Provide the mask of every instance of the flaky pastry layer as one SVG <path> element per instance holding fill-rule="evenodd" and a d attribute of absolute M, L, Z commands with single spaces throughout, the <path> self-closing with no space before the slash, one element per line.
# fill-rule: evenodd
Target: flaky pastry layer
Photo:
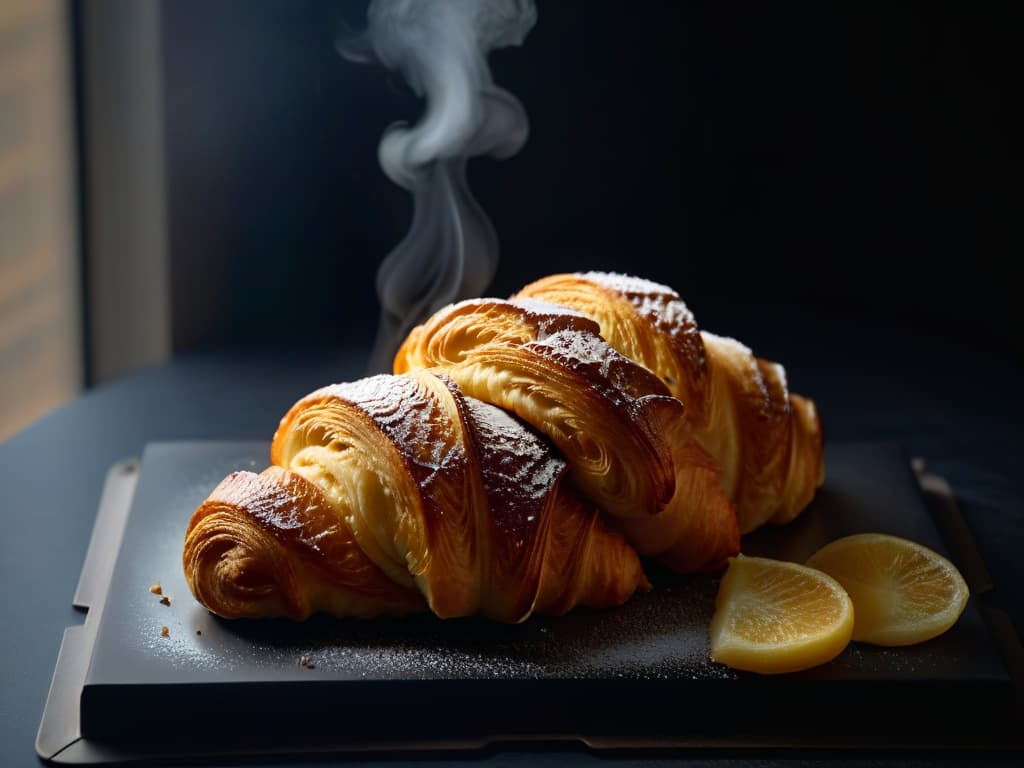
<path fill-rule="evenodd" d="M 195 511 L 186 537 L 183 560 L 186 578 L 197 600 L 223 617 L 286 616 L 301 620 L 318 611 L 347 616 L 399 615 L 428 609 L 445 618 L 478 614 L 514 623 L 536 612 L 558 615 L 576 606 L 610 607 L 649 586 L 635 550 L 605 524 L 598 509 L 562 482 L 567 466 L 541 437 L 498 408 L 465 396 L 450 378 L 418 371 L 405 376 L 380 376 L 323 388 L 298 401 L 282 419 L 271 446 L 272 466 L 261 474 L 234 473 Z"/>
<path fill-rule="evenodd" d="M 573 481 L 611 516 L 618 518 L 646 517 L 659 513 L 673 496 L 676 481 L 669 433 L 683 420 L 683 406 L 654 374 L 613 350 L 600 336 L 597 324 L 575 312 L 532 301 L 512 302 L 495 299 L 469 300 L 444 308 L 410 333 L 394 358 L 395 373 L 421 369 L 438 369 L 453 379 L 468 394 L 512 412 L 551 439 L 568 462 Z"/>
<path fill-rule="evenodd" d="M 686 406 L 687 436 L 707 451 L 719 465 L 719 481 L 727 496 L 735 502 L 741 533 L 752 531 L 767 522 L 782 523 L 792 520 L 809 504 L 824 478 L 822 429 L 812 400 L 789 393 L 785 371 L 780 364 L 758 359 L 742 343 L 699 330 L 692 314 L 674 289 L 643 279 L 606 272 L 551 275 L 527 286 L 516 296 L 545 301 L 578 311 L 598 323 L 602 337 L 619 352 L 655 372 Z"/>

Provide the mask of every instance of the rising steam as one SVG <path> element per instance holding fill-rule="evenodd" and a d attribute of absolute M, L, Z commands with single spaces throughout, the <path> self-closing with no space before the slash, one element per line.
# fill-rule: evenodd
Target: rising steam
<path fill-rule="evenodd" d="M 528 136 L 528 119 L 518 99 L 494 84 L 485 58 L 493 48 L 521 44 L 537 19 L 533 0 L 373 0 L 368 9 L 368 29 L 360 36 L 339 42 L 340 52 L 351 61 L 375 61 L 402 74 L 415 93 L 426 100 L 426 112 L 415 125 L 397 122 L 385 131 L 379 147 L 379 161 L 388 177 L 414 195 L 414 217 L 409 232 L 384 260 L 377 274 L 377 289 L 382 312 L 370 368 L 389 371 L 395 350 L 409 330 L 442 306 L 462 298 L 480 295 L 488 288 L 498 263 L 498 242 L 492 225 L 470 191 L 465 177 L 468 157 L 489 154 L 500 159 L 516 154 Z"/>

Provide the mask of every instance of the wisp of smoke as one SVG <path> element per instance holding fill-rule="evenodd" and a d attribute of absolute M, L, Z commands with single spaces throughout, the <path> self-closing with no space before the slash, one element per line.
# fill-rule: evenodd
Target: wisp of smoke
<path fill-rule="evenodd" d="M 459 299 L 481 295 L 490 284 L 498 263 L 498 243 L 493 227 L 466 184 L 467 158 L 487 154 L 501 159 L 516 154 L 526 141 L 529 126 L 523 107 L 515 97 L 493 83 L 486 56 L 494 48 L 521 44 L 537 19 L 533 0 L 373 0 L 368 7 L 368 29 L 361 35 L 338 42 L 340 52 L 351 61 L 375 62 L 400 71 L 414 92 L 425 100 L 425 113 L 414 126 L 400 121 L 386 129 L 379 147 L 379 162 L 389 178 L 413 194 L 414 214 L 409 232 L 384 260 L 377 274 L 377 291 L 381 304 L 381 317 L 370 367 L 373 371 L 390 370 L 395 349 L 410 329 L 441 307 Z"/>

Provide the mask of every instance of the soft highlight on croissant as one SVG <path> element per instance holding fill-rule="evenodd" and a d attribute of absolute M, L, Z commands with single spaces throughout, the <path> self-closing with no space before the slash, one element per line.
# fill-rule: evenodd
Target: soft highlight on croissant
<path fill-rule="evenodd" d="M 791 521 L 809 504 L 824 478 L 822 430 L 814 401 L 789 392 L 784 367 L 758 358 L 740 342 L 699 330 L 692 314 L 675 290 L 641 278 L 598 272 L 550 275 L 525 287 L 515 297 L 539 300 L 576 310 L 598 323 L 602 337 L 620 353 L 650 369 L 663 380 L 671 392 L 684 403 L 688 437 L 698 444 L 718 463 L 720 483 L 727 496 L 735 502 L 741 533 L 749 532 L 768 522 L 783 523 Z"/>
<path fill-rule="evenodd" d="M 534 612 L 559 615 L 577 606 L 604 608 L 621 604 L 637 590 L 650 588 L 635 550 L 604 522 L 599 509 L 563 481 L 567 465 L 541 437 L 498 408 L 465 396 L 452 379 L 424 371 L 401 376 L 384 375 L 326 387 L 299 400 L 282 419 L 271 446 L 272 466 L 259 475 L 242 471 L 228 476 L 194 512 L 185 539 L 183 563 L 186 579 L 198 602 L 225 618 L 283 616 L 301 620 L 319 611 L 345 617 L 401 615 L 429 609 L 442 619 L 477 614 L 507 622 L 520 622 Z"/>
<path fill-rule="evenodd" d="M 573 479 L 583 492 L 614 517 L 646 517 L 660 512 L 673 496 L 676 482 L 668 426 L 682 422 L 683 406 L 654 374 L 615 351 L 600 336 L 597 324 L 577 312 L 533 301 L 511 302 L 498 299 L 474 299 L 444 307 L 410 333 L 396 354 L 393 371 L 397 374 L 419 369 L 436 369 L 451 377 L 467 395 L 509 410 L 547 436 L 567 459 Z"/>
<path fill-rule="evenodd" d="M 573 481 L 606 512 L 641 555 L 655 556 L 679 572 L 715 571 L 740 549 L 735 509 L 718 482 L 715 460 L 687 435 L 683 404 L 653 372 L 616 351 L 601 337 L 599 325 L 576 311 L 533 300 L 478 299 L 447 306 L 409 333 L 394 359 L 395 373 L 426 368 L 445 372 L 468 394 L 511 411 L 551 439 L 567 459 Z"/>

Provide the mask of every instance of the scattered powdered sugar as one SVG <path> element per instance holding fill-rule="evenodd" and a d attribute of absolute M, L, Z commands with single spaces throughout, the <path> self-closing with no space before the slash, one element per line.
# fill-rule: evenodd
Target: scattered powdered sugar
<path fill-rule="evenodd" d="M 326 388 L 330 393 L 359 407 L 375 422 L 387 428 L 401 425 L 400 428 L 414 430 L 427 426 L 422 416 L 416 412 L 422 410 L 423 395 L 417 382 L 411 378 L 382 374 Z"/>
<path fill-rule="evenodd" d="M 500 530 L 517 535 L 523 535 L 538 524 L 545 500 L 567 467 L 566 462 L 557 456 L 546 442 L 518 420 L 499 408 L 470 397 L 465 397 L 465 404 L 477 436 L 477 445 L 484 486 L 494 522 Z"/>
<path fill-rule="evenodd" d="M 287 472 L 277 467 L 271 467 L 259 475 L 248 471 L 237 471 L 228 476 L 214 491 L 208 499 L 212 502 L 244 511 L 246 515 L 260 524 L 264 529 L 302 540 L 308 524 L 307 503 L 296 498 L 293 488 L 287 486 Z M 310 545 L 319 552 L 319 548 L 314 542 Z"/>
<path fill-rule="evenodd" d="M 534 342 L 534 346 L 549 348 L 559 357 L 585 364 L 598 366 L 603 376 L 607 377 L 612 364 L 622 357 L 598 336 L 592 334 L 580 333 L 574 330 L 562 330 Z"/>
<path fill-rule="evenodd" d="M 654 591 L 635 595 L 621 607 L 603 611 L 578 608 L 563 617 L 533 616 L 521 624 L 505 624 L 480 617 L 440 620 L 430 614 L 369 620 L 337 619 L 319 614 L 300 624 L 281 619 L 254 621 L 225 621 L 212 616 L 196 605 L 178 620 L 168 620 L 165 607 L 154 614 L 149 652 L 176 669 L 205 671 L 203 675 L 275 681 L 308 679 L 310 672 L 295 663 L 304 655 L 315 662 L 315 673 L 320 680 L 358 680 L 479 679 L 487 680 L 586 679 L 680 680 L 735 679 L 738 673 L 709 660 L 708 625 L 714 608 L 717 580 L 704 577 L 671 577 L 671 583 L 659 585 Z M 159 637 L 160 623 L 171 625 L 170 639 Z"/>
<path fill-rule="evenodd" d="M 542 340 L 555 333 L 571 331 L 590 335 L 599 336 L 600 330 L 599 325 L 593 320 L 574 309 L 532 298 L 517 298 L 503 303 L 516 307 L 523 313 L 524 318 L 536 328 L 536 340 Z"/>
<path fill-rule="evenodd" d="M 676 295 L 670 287 L 646 279 L 620 273 L 595 271 L 590 271 L 578 274 L 582 277 L 625 295 L 660 293 Z"/>
<path fill-rule="evenodd" d="M 533 298 L 526 297 L 522 298 L 517 298 L 508 302 L 528 311 L 531 315 L 542 316 L 550 315 L 554 316 L 585 319 L 585 316 L 573 309 Z"/>
<path fill-rule="evenodd" d="M 696 331 L 696 323 L 693 314 L 680 298 L 662 294 L 656 295 L 645 294 L 630 296 L 631 300 L 638 312 L 661 329 L 674 335 L 686 333 L 692 333 Z"/>
<path fill-rule="evenodd" d="M 705 355 L 694 316 L 677 292 L 667 286 L 644 279 L 618 273 L 589 272 L 580 274 L 583 278 L 623 295 L 632 303 L 638 313 L 659 330 L 670 335 L 686 347 L 693 348 L 696 364 L 702 368 L 706 364 Z"/>
<path fill-rule="evenodd" d="M 466 397 L 465 402 L 474 422 L 477 431 L 483 442 L 484 449 L 493 453 L 501 466 L 517 465 L 516 470 L 523 475 L 514 479 L 526 479 L 528 475 L 540 475 L 539 486 L 549 487 L 554 477 L 566 467 L 565 461 L 557 457 L 546 442 L 519 420 L 500 408 L 471 397 Z"/>
<path fill-rule="evenodd" d="M 415 377 L 381 374 L 352 382 L 334 385 L 322 390 L 356 406 L 366 414 L 407 458 L 424 470 L 435 471 L 459 459 L 458 442 L 453 437 L 453 426 L 434 398 Z"/>
<path fill-rule="evenodd" d="M 580 371 L 589 370 L 591 380 L 618 404 L 623 404 L 629 400 L 652 394 L 663 395 L 669 394 L 663 382 L 647 369 L 623 356 L 612 348 L 597 333 L 586 333 L 571 329 L 557 332 L 531 343 L 533 348 L 543 352 L 568 368 Z"/>
<path fill-rule="evenodd" d="M 569 327 L 593 328 L 597 333 L 597 325 L 592 320 L 575 310 L 562 306 L 528 298 L 510 300 L 497 298 L 476 298 L 465 300 L 449 306 L 446 310 L 437 313 L 434 317 L 444 324 L 452 317 L 457 317 L 465 314 L 488 313 L 497 308 L 516 308 L 522 318 L 536 327 L 539 337 Z"/>
<path fill-rule="evenodd" d="M 496 307 L 513 307 L 518 310 L 519 318 L 535 328 L 534 340 L 525 345 L 571 370 L 586 372 L 591 384 L 619 405 L 625 405 L 631 400 L 650 394 L 669 395 L 664 383 L 649 370 L 618 353 L 601 338 L 599 324 L 574 309 L 529 298 L 508 301 L 499 299 L 471 299 L 459 303 L 453 308 L 472 307 L 484 313 Z"/>

